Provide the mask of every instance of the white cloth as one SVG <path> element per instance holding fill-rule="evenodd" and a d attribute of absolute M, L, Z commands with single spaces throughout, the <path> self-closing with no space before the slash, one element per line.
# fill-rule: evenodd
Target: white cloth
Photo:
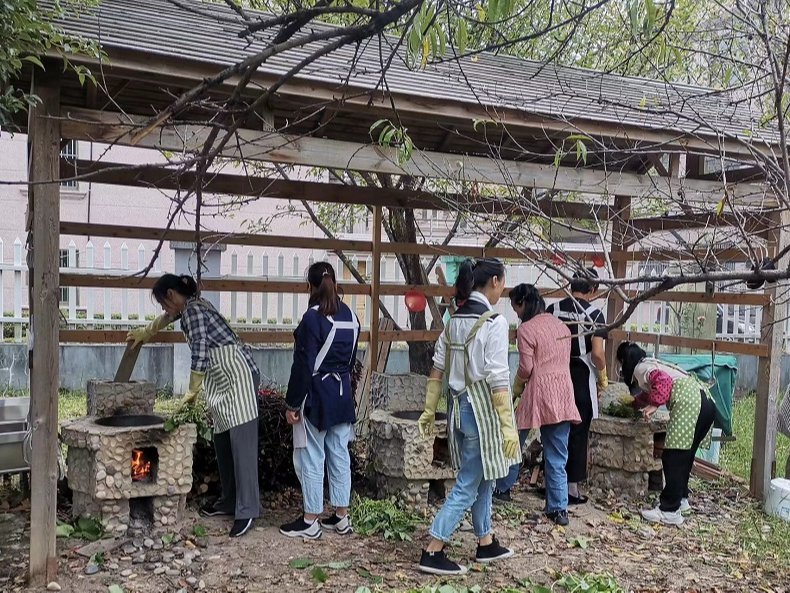
<path fill-rule="evenodd" d="M 510 370 L 508 364 L 509 341 L 508 336 L 508 323 L 504 316 L 500 315 L 484 323 L 477 333 L 469 348 L 469 366 L 466 370 L 472 382 L 486 380 L 492 390 L 509 387 L 510 381 Z M 445 369 L 446 346 L 441 338 L 436 344 L 433 362 L 435 368 L 448 372 L 449 387 L 458 393 L 466 389 L 465 366 L 463 351 L 457 356 L 452 357 L 450 369 Z M 457 314 L 450 318 L 448 330 L 450 341 L 463 344 L 480 315 L 469 315 Z M 470 299 L 483 303 L 489 310 L 493 309 L 483 293 L 475 291 L 470 295 Z"/>

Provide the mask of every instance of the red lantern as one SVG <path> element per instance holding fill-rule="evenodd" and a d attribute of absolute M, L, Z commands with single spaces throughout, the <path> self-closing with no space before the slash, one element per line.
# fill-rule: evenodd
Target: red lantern
<path fill-rule="evenodd" d="M 605 260 L 604 256 L 600 254 L 597 254 L 593 256 L 592 260 L 594 267 L 601 268 L 605 267 Z"/>
<path fill-rule="evenodd" d="M 553 254 L 551 261 L 554 265 L 559 266 L 561 266 L 565 264 L 565 259 L 559 255 L 555 254 L 554 256 Z"/>
<path fill-rule="evenodd" d="M 412 289 L 405 293 L 404 298 L 407 309 L 413 313 L 418 313 L 424 311 L 427 306 L 427 300 L 424 294 L 420 291 Z"/>

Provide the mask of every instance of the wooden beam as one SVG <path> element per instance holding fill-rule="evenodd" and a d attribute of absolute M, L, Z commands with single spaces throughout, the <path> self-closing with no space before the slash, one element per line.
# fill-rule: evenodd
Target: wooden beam
<path fill-rule="evenodd" d="M 246 277 L 223 277 L 219 278 L 202 278 L 201 285 L 203 290 L 212 291 L 221 291 L 290 294 L 304 292 L 304 282 L 287 280 L 259 280 Z M 679 291 L 666 291 L 645 300 L 663 302 L 733 304 L 755 306 L 766 305 L 771 299 L 763 293 L 716 293 L 711 297 L 704 293 Z M 156 275 L 143 278 L 120 275 L 111 275 L 76 273 L 60 273 L 60 285 L 66 287 L 120 288 L 150 290 L 157 279 Z M 453 297 L 455 288 L 440 284 L 418 285 L 407 285 L 396 283 L 380 283 L 377 290 L 379 296 L 401 296 L 410 291 L 420 292 L 429 297 Z M 344 294 L 367 296 L 373 295 L 373 285 L 350 282 L 337 284 Z M 563 298 L 568 295 L 563 289 L 542 287 L 539 291 L 544 298 Z M 632 290 L 623 291 L 628 298 L 637 298 L 640 292 Z M 602 298 L 608 295 L 604 292 L 600 292 L 593 298 Z M 510 287 L 503 292 L 504 298 L 509 295 Z"/>
<path fill-rule="evenodd" d="M 626 248 L 626 232 L 631 216 L 631 197 L 619 195 L 615 196 L 614 210 L 617 216 L 613 219 L 610 257 L 612 268 L 613 278 L 624 278 L 627 270 L 627 262 L 620 259 Z M 612 323 L 623 314 L 624 302 L 613 290 L 607 302 L 607 322 Z M 617 340 L 610 336 L 605 343 L 605 350 L 608 372 L 613 377 L 616 366 L 615 356 L 618 344 Z"/>
<path fill-rule="evenodd" d="M 378 360 L 379 348 L 379 310 L 380 304 L 381 272 L 381 241 L 382 219 L 382 210 L 381 206 L 375 206 L 373 210 L 373 216 L 372 239 L 373 246 L 372 253 L 372 270 L 371 299 L 370 305 L 371 309 L 370 322 L 370 330 L 371 334 L 370 345 L 370 353 L 372 361 Z M 363 397 L 368 397 L 368 394 L 363 394 Z"/>
<path fill-rule="evenodd" d="M 303 200 L 307 201 L 435 210 L 457 210 L 490 214 L 529 214 L 530 205 L 493 197 L 474 198 L 466 194 L 402 190 L 379 187 L 351 186 L 335 183 L 269 178 L 238 174 L 214 173 L 203 178 L 203 192 L 276 199 Z M 193 171 L 182 172 L 163 166 L 152 165 L 144 166 L 82 160 L 72 161 L 64 159 L 60 162 L 62 178 L 90 175 L 90 182 L 136 187 L 155 188 L 162 190 L 181 190 L 193 187 L 197 178 Z M 534 204 L 534 210 L 552 217 L 606 220 L 609 215 L 608 205 L 576 202 L 548 202 Z"/>
<path fill-rule="evenodd" d="M 732 213 L 725 213 L 717 216 L 713 210 L 709 213 L 683 214 L 651 218 L 632 219 L 629 224 L 633 229 L 645 233 L 697 228 L 720 227 L 735 227 L 739 225 L 738 219 Z M 767 213 L 760 212 L 752 215 L 748 214 L 741 216 L 744 229 L 747 233 L 759 233 L 765 230 L 767 222 Z"/>
<path fill-rule="evenodd" d="M 33 264 L 30 272 L 32 333 L 35 337 L 30 374 L 31 407 L 30 418 L 32 435 L 31 482 L 30 555 L 29 575 L 31 584 L 40 587 L 57 578 L 56 544 L 58 457 L 59 322 L 59 287 L 58 283 L 60 194 L 59 184 L 60 122 L 60 83 L 57 65 L 50 64 L 46 71 L 34 69 L 32 91 L 39 99 L 30 106 L 29 146 L 31 183 L 28 187 L 33 212 L 32 225 Z"/>
<path fill-rule="evenodd" d="M 753 447 L 750 477 L 750 491 L 756 498 L 763 500 L 768 490 L 771 480 L 775 475 L 775 458 L 777 419 L 777 404 L 781 383 L 781 362 L 784 350 L 785 333 L 784 329 L 788 309 L 786 298 L 787 282 L 783 281 L 769 286 L 765 292 L 771 297 L 771 302 L 763 308 L 761 322 L 761 342 L 768 350 L 766 357 L 760 359 L 758 364 L 757 387 Z M 768 238 L 768 250 L 784 250 L 790 241 L 787 230 L 790 223 L 790 213 L 786 209 L 774 214 L 772 229 Z M 777 269 L 787 269 L 789 257 L 786 253 L 777 263 Z"/>
<path fill-rule="evenodd" d="M 314 250 L 372 252 L 372 243 L 368 241 L 237 233 L 226 233 L 214 231 L 201 232 L 202 240 L 212 243 Z M 468 257 L 496 257 L 504 259 L 543 261 L 551 259 L 556 253 L 549 250 L 522 249 L 476 246 L 400 243 L 382 243 L 381 253 L 391 253 L 425 255 L 452 255 Z M 165 240 L 191 242 L 195 240 L 195 231 L 73 222 L 62 222 L 60 227 L 62 235 L 97 236 L 146 240 Z M 703 249 L 692 253 L 680 253 L 675 250 L 649 249 L 632 251 L 614 251 L 611 256 L 614 261 L 671 261 L 704 259 L 710 254 Z M 732 261 L 746 261 L 748 257 L 741 249 L 727 249 L 713 252 L 721 259 Z M 570 250 L 562 252 L 565 257 L 583 262 L 590 261 L 594 253 L 588 250 Z"/>
<path fill-rule="evenodd" d="M 719 353 L 728 353 L 758 356 L 762 360 L 768 357 L 768 347 L 763 344 L 754 344 L 739 342 L 686 337 L 646 332 L 635 332 L 624 330 L 611 330 L 609 334 L 609 341 L 618 344 L 623 341 L 631 341 L 646 344 L 651 346 L 660 345 L 685 348 L 690 348 Z"/>
<path fill-rule="evenodd" d="M 720 182 L 654 177 L 624 172 L 560 167 L 516 161 L 500 161 L 492 158 L 426 151 L 415 152 L 407 162 L 400 164 L 396 148 L 312 137 L 298 137 L 241 128 L 237 133 L 237 140 L 228 144 L 223 157 L 389 174 L 500 184 L 595 194 L 675 198 L 681 193 L 688 201 L 718 202 L 725 187 Z M 143 117 L 72 108 L 63 120 L 63 131 L 69 138 L 132 146 L 132 139 L 149 120 Z M 202 148 L 211 128 L 207 126 L 184 124 L 159 127 L 158 131 L 141 139 L 134 145 L 161 150 L 194 152 Z M 768 194 L 770 187 L 760 184 L 736 184 L 726 188 L 742 205 L 764 205 L 775 202 Z"/>

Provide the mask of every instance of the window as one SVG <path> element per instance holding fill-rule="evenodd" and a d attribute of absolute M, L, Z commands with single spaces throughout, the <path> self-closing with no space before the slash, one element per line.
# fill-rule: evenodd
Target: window
<path fill-rule="evenodd" d="M 76 140 L 68 140 L 61 152 L 61 157 L 70 161 L 75 161 L 78 157 L 78 144 Z M 65 189 L 77 190 L 79 186 L 79 181 L 74 180 L 60 182 L 61 187 Z"/>
<path fill-rule="evenodd" d="M 69 268 L 69 253 L 68 249 L 59 249 L 59 264 L 60 268 Z M 64 305 L 69 305 L 69 287 L 60 287 L 60 303 Z M 76 251 L 76 256 L 74 264 L 74 267 L 79 267 L 79 251 Z M 75 292 L 75 298 L 77 298 L 77 305 L 79 301 L 78 294 L 78 288 Z"/>

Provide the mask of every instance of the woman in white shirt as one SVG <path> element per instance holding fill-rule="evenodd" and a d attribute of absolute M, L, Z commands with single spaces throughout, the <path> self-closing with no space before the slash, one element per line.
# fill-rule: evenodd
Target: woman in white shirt
<path fill-rule="evenodd" d="M 475 561 L 485 563 L 512 556 L 513 551 L 500 545 L 492 533 L 492 497 L 495 480 L 505 476 L 520 455 L 510 390 L 510 375 L 508 363 L 508 324 L 504 317 L 495 313 L 492 308 L 498 301 L 504 288 L 504 266 L 500 260 L 490 258 L 466 261 L 461 265 L 455 287 L 457 311 L 450 319 L 435 348 L 434 367 L 427 382 L 425 410 L 419 420 L 420 434 L 426 437 L 434 431 L 435 412 L 443 390 L 443 376 L 447 378 L 449 446 L 453 465 L 458 471 L 456 483 L 435 518 L 429 532 L 431 539 L 420 560 L 420 570 L 431 574 L 452 575 L 465 573 L 467 568 L 446 558 L 444 547 L 463 518 L 466 511 L 471 509 L 472 521 L 478 543 Z"/>

